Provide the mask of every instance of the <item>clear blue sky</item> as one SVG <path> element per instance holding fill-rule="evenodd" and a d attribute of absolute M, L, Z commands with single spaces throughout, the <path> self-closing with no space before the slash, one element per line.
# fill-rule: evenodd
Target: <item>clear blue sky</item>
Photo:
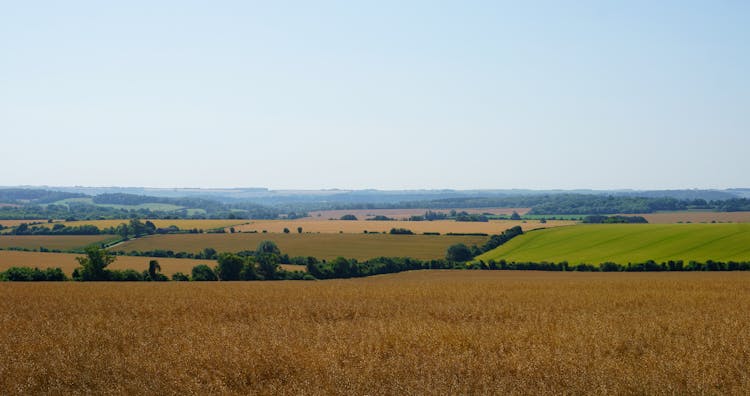
<path fill-rule="evenodd" d="M 240 1 L 4 1 L 0 8 L 0 185 L 22 184 L 217 187 L 264 186 L 274 188 L 713 188 L 750 186 L 750 1 L 541 2 L 419 1 L 262 2 Z"/>

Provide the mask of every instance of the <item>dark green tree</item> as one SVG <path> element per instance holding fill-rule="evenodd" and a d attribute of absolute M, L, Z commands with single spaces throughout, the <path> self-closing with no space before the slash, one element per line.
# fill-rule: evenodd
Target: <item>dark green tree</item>
<path fill-rule="evenodd" d="M 229 253 L 222 253 L 218 255 L 217 276 L 223 281 L 233 281 L 240 280 L 240 274 L 246 261 L 241 257 L 235 254 Z"/>
<path fill-rule="evenodd" d="M 471 249 L 462 243 L 458 243 L 450 246 L 447 251 L 446 258 L 448 261 L 463 262 L 467 261 L 472 259 L 472 254 Z"/>
<path fill-rule="evenodd" d="M 81 266 L 78 272 L 79 276 L 79 280 L 86 281 L 99 281 L 108 280 L 109 276 L 109 271 L 105 268 L 117 259 L 115 256 L 109 254 L 105 249 L 93 246 L 85 249 L 85 257 L 75 257 Z"/>
<path fill-rule="evenodd" d="M 193 281 L 216 281 L 219 279 L 215 273 L 209 266 L 204 264 L 201 264 L 193 267 L 191 275 Z"/>

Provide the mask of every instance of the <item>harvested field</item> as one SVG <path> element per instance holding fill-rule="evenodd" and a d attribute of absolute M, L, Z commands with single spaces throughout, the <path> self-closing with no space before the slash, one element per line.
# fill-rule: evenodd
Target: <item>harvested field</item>
<path fill-rule="evenodd" d="M 750 222 L 750 212 L 705 212 L 684 211 L 680 212 L 670 212 L 643 214 L 637 214 L 637 216 L 644 216 L 650 223 L 661 224 L 676 223 L 680 222 L 685 223 L 692 223 L 731 222 L 737 223 L 744 222 Z"/>
<path fill-rule="evenodd" d="M 288 228 L 292 233 L 297 233 L 297 227 L 302 227 L 303 232 L 322 233 L 347 233 L 360 234 L 366 232 L 387 232 L 393 228 L 406 228 L 418 234 L 429 232 L 438 232 L 442 234 L 451 233 L 485 233 L 489 235 L 502 233 L 506 229 L 519 225 L 525 230 L 571 225 L 576 223 L 572 221 L 549 221 L 545 223 L 530 220 L 526 222 L 506 220 L 492 220 L 488 222 L 457 222 L 453 220 L 425 221 L 401 221 L 333 220 L 319 221 L 307 218 L 294 220 L 252 220 L 247 224 L 233 227 L 238 231 L 243 232 L 254 231 L 261 232 L 265 230 L 271 233 L 282 233 L 284 228 Z"/>
<path fill-rule="evenodd" d="M 567 261 L 572 264 L 584 263 L 596 265 L 609 261 L 621 264 L 643 262 L 650 259 L 660 262 L 669 260 L 698 261 L 750 261 L 750 224 L 587 224 L 536 231 L 517 237 L 503 245 L 478 257 L 483 260 L 496 259 L 504 259 L 508 261 L 556 262 Z"/>
<path fill-rule="evenodd" d="M 0 288 L 0 388 L 2 394 L 308 394 L 315 395 L 478 394 L 745 394 L 750 387 L 750 296 L 749 273 L 563 273 L 463 271 L 420 271 L 362 279 L 309 282 L 129 283 L 79 283 L 3 284 Z"/>
<path fill-rule="evenodd" d="M 14 266 L 33 267 L 45 268 L 52 267 L 60 267 L 66 274 L 70 275 L 75 268 L 79 267 L 79 263 L 74 258 L 83 256 L 80 254 L 52 253 L 13 251 L 0 251 L 0 272 Z M 169 276 L 176 272 L 180 272 L 189 274 L 194 266 L 201 264 L 206 264 L 212 267 L 216 265 L 216 260 L 202 260 L 122 256 L 117 256 L 116 261 L 107 268 L 112 269 L 133 269 L 138 271 L 142 271 L 147 269 L 150 260 L 158 260 L 162 269 L 162 273 Z"/>
<path fill-rule="evenodd" d="M 197 252 L 209 246 L 220 252 L 234 252 L 246 250 L 255 250 L 260 242 L 266 240 L 274 241 L 282 251 L 290 256 L 311 256 L 321 259 L 330 259 L 340 256 L 359 259 L 365 259 L 383 256 L 397 257 L 409 257 L 421 259 L 433 259 L 444 258 L 447 248 L 454 243 L 483 244 L 489 238 L 480 236 L 437 236 L 415 235 L 351 234 L 262 234 L 237 233 L 233 234 L 189 234 L 157 235 L 136 239 L 117 245 L 112 249 L 120 251 L 148 251 L 158 249 L 191 252 Z"/>
<path fill-rule="evenodd" d="M 47 235 L 31 235 L 27 236 L 7 235 L 2 235 L 0 238 L 0 248 L 14 248 L 37 249 L 41 247 L 58 250 L 68 250 L 81 249 L 87 246 L 117 239 L 117 236 L 109 235 L 57 235 L 53 236 Z"/>
<path fill-rule="evenodd" d="M 195 229 L 195 228 L 204 230 L 229 227 L 249 222 L 246 220 L 240 220 L 210 219 L 205 220 L 199 219 L 169 219 L 165 220 L 157 219 L 142 219 L 141 222 L 149 221 L 153 222 L 157 228 L 165 228 L 174 225 L 183 230 Z M 93 225 L 101 229 L 104 228 L 115 227 L 123 223 L 128 223 L 131 219 L 116 219 L 112 220 L 89 220 L 73 221 L 69 222 L 61 221 L 55 222 L 70 226 Z M 48 224 L 49 228 L 55 224 Z"/>
<path fill-rule="evenodd" d="M 452 208 L 444 209 L 436 209 L 416 208 L 414 209 L 369 209 L 347 210 L 337 210 L 317 211 L 309 212 L 309 218 L 319 220 L 340 219 L 342 215 L 351 214 L 362 220 L 379 215 L 401 220 L 414 216 L 424 215 L 428 211 L 449 213 Z M 489 213 L 499 215 L 511 215 L 514 211 L 522 215 L 528 212 L 531 208 L 456 208 L 457 213 L 463 211 L 470 213 Z"/>
<path fill-rule="evenodd" d="M 45 224 L 47 223 L 47 220 L 0 220 L 0 224 L 4 227 L 14 227 L 19 225 L 23 223 L 32 224 L 34 223 Z"/>

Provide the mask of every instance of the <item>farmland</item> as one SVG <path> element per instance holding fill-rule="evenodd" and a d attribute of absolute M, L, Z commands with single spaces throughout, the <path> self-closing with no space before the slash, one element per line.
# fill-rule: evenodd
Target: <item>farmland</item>
<path fill-rule="evenodd" d="M 13 251 L 0 251 L 0 272 L 14 266 L 46 268 L 60 267 L 69 277 L 75 268 L 80 267 L 75 257 L 81 257 L 81 254 L 52 253 Z M 181 272 L 188 275 L 195 265 L 206 264 L 213 268 L 216 264 L 216 260 L 205 260 L 162 258 L 118 256 L 115 261 L 107 268 L 116 270 L 133 269 L 139 271 L 147 269 L 150 260 L 158 260 L 163 274 L 170 276 L 176 272 Z M 281 267 L 288 270 L 303 270 L 303 266 L 287 265 Z"/>
<path fill-rule="evenodd" d="M 668 260 L 703 261 L 707 260 L 726 261 L 750 261 L 750 224 L 636 224 L 580 225 L 534 231 L 516 238 L 496 249 L 477 257 L 483 260 L 531 261 L 538 262 L 542 261 L 597 264 L 608 261 L 624 264 L 652 259 L 658 262 Z"/>
<path fill-rule="evenodd" d="M 676 223 L 680 222 L 687 223 L 735 222 L 733 223 L 750 222 L 750 212 L 724 212 L 702 211 L 680 211 L 678 212 L 667 212 L 644 214 L 637 215 L 642 216 L 647 219 L 649 223 L 661 224 Z"/>
<path fill-rule="evenodd" d="M 543 223 L 532 220 L 526 222 L 506 220 L 493 220 L 486 222 L 459 222 L 452 220 L 420 221 L 378 221 L 356 220 L 318 220 L 305 218 L 294 220 L 253 220 L 246 224 L 233 227 L 239 231 L 254 231 L 261 232 L 265 230 L 271 233 L 280 233 L 286 228 L 293 232 L 297 232 L 297 227 L 302 227 L 303 232 L 320 233 L 349 233 L 360 234 L 366 232 L 387 232 L 393 228 L 406 228 L 418 234 L 436 232 L 443 234 L 450 233 L 473 233 L 498 234 L 507 229 L 517 225 L 526 230 L 575 224 L 573 221 L 550 221 Z"/>
<path fill-rule="evenodd" d="M 248 222 L 248 220 L 204 219 L 151 219 L 153 220 L 143 219 L 142 222 L 149 221 L 153 222 L 157 228 L 165 228 L 173 225 L 177 226 L 180 230 L 199 229 L 204 230 L 228 227 L 241 224 Z M 55 222 L 54 224 L 45 223 L 41 224 L 50 227 L 57 223 L 70 227 L 86 225 L 93 225 L 101 229 L 105 228 L 116 227 L 120 224 L 129 222 L 129 219 L 114 219 L 110 220 L 92 220 L 70 221 Z"/>
<path fill-rule="evenodd" d="M 89 245 L 102 243 L 118 238 L 112 235 L 62 235 L 58 236 L 40 235 L 29 236 L 3 235 L 0 238 L 0 248 L 13 248 L 36 249 L 43 247 L 48 249 L 61 250 L 70 250 L 81 249 Z"/>
<path fill-rule="evenodd" d="M 750 316 L 750 273 L 568 273 L 449 271 L 420 271 L 361 279 L 318 282 L 246 282 L 143 284 L 70 283 L 4 284 L 0 291 L 0 387 L 2 394 L 148 393 L 155 394 L 584 394 L 744 394 L 750 386 Z"/>
<path fill-rule="evenodd" d="M 380 215 L 400 220 L 408 218 L 411 216 L 422 216 L 428 211 L 449 213 L 452 208 L 444 209 L 410 208 L 412 209 L 359 209 L 337 210 L 315 211 L 309 213 L 311 219 L 322 219 L 326 220 L 333 219 L 338 219 L 343 216 L 349 214 L 355 215 L 358 219 L 365 219 Z M 522 215 L 528 212 L 531 208 L 457 208 L 456 211 L 464 211 L 471 214 L 481 214 L 488 213 L 498 215 L 509 215 L 516 212 Z"/>
<path fill-rule="evenodd" d="M 235 252 L 245 250 L 254 250 L 262 240 L 274 241 L 282 251 L 290 256 L 311 256 L 321 259 L 330 259 L 340 256 L 349 258 L 364 259 L 385 256 L 411 257 L 421 259 L 432 259 L 443 258 L 449 246 L 456 243 L 475 244 L 483 244 L 488 237 L 476 236 L 389 235 L 383 234 L 291 234 L 236 233 L 234 234 L 191 234 L 157 235 L 136 239 L 118 245 L 113 249 L 125 251 L 148 251 L 158 249 L 191 252 L 196 252 L 208 246 L 222 252 Z"/>

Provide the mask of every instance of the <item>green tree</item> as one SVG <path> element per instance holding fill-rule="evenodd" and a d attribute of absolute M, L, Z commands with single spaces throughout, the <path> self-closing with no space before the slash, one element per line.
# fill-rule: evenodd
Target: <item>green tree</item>
<path fill-rule="evenodd" d="M 521 220 L 521 216 L 515 211 L 514 210 L 510 217 L 511 220 Z"/>
<path fill-rule="evenodd" d="M 109 277 L 109 271 L 105 268 L 117 259 L 115 256 L 109 254 L 105 249 L 93 246 L 85 249 L 85 257 L 75 257 L 81 266 L 78 272 L 81 281 L 98 281 L 107 280 Z"/>
<path fill-rule="evenodd" d="M 471 249 L 462 243 L 458 243 L 450 246 L 447 251 L 446 258 L 448 261 L 463 262 L 470 260 L 473 256 L 472 255 Z"/>
<path fill-rule="evenodd" d="M 257 250 L 256 248 L 256 253 L 261 254 L 266 253 L 280 255 L 280 250 L 276 244 L 272 241 L 271 241 L 266 240 L 259 243 Z"/>
<path fill-rule="evenodd" d="M 223 281 L 231 281 L 240 280 L 240 274 L 246 261 L 241 257 L 235 254 L 229 253 L 221 253 L 218 257 L 217 273 L 219 278 Z"/>
<path fill-rule="evenodd" d="M 219 279 L 215 273 L 209 266 L 204 264 L 201 264 L 193 267 L 191 275 L 193 281 L 216 281 Z"/>
<path fill-rule="evenodd" d="M 286 228 L 283 229 L 283 231 L 285 234 L 289 234 L 290 232 L 289 228 L 284 227 Z"/>
<path fill-rule="evenodd" d="M 256 260 L 258 265 L 257 271 L 262 278 L 266 280 L 271 280 L 278 279 L 279 275 L 279 267 L 280 259 L 278 254 L 268 253 L 261 253 L 256 256 Z"/>
<path fill-rule="evenodd" d="M 297 231 L 300 235 L 303 231 L 303 228 L 301 227 L 297 227 Z"/>

